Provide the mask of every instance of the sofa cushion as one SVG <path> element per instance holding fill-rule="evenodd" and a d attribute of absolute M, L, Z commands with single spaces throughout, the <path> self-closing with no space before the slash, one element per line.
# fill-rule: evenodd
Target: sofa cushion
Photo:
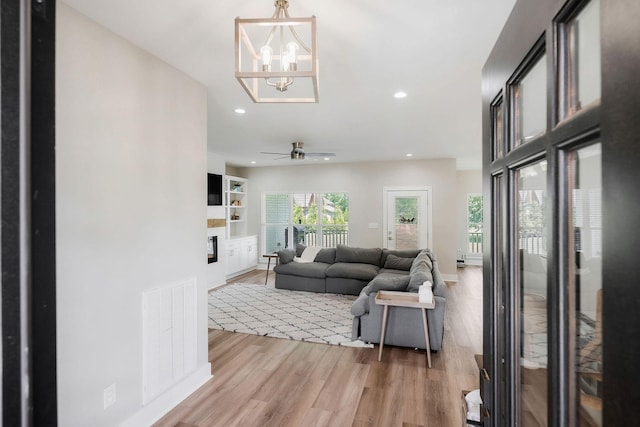
<path fill-rule="evenodd" d="M 445 298 L 447 297 L 446 286 L 444 283 L 439 284 L 439 286 L 437 283 L 433 285 L 436 287 L 433 290 L 434 295 L 440 297 Z"/>
<path fill-rule="evenodd" d="M 326 273 L 327 277 L 342 278 L 362 280 L 370 281 L 378 274 L 379 268 L 375 265 L 359 263 L 344 263 L 336 262 L 327 268 Z"/>
<path fill-rule="evenodd" d="M 400 270 L 404 270 L 408 271 L 410 270 L 414 260 L 414 258 L 402 257 L 397 256 L 393 254 L 388 254 L 385 261 L 383 268 L 388 269 Z"/>
<path fill-rule="evenodd" d="M 358 298 L 354 302 L 351 307 L 351 314 L 354 316 L 361 316 L 369 311 L 369 300 L 368 295 L 364 293 L 364 288 Z"/>
<path fill-rule="evenodd" d="M 279 264 L 287 264 L 293 261 L 294 257 L 296 256 L 296 252 L 294 250 L 288 249 L 277 251 Z"/>
<path fill-rule="evenodd" d="M 409 271 L 404 270 L 400 270 L 390 269 L 381 268 L 378 273 L 378 276 L 385 277 L 407 276 L 409 276 Z"/>
<path fill-rule="evenodd" d="M 363 290 L 364 293 L 368 295 L 373 294 L 380 290 L 401 291 L 407 290 L 406 289 L 410 279 L 410 276 L 399 276 L 397 277 L 377 277 L 372 280 Z"/>
<path fill-rule="evenodd" d="M 381 262 L 380 266 L 382 267 L 385 265 L 388 255 L 392 254 L 398 257 L 406 258 L 410 258 L 412 259 L 416 257 L 423 249 L 396 250 L 384 248 L 382 252 L 381 258 Z"/>
<path fill-rule="evenodd" d="M 432 261 L 427 250 L 423 250 L 420 254 L 418 254 L 414 260 L 410 269 L 410 274 L 414 274 L 417 271 L 431 271 L 433 267 Z"/>
<path fill-rule="evenodd" d="M 381 248 L 367 248 L 351 247 L 343 245 L 337 245 L 336 252 L 336 262 L 349 263 L 355 263 L 370 264 L 378 266 L 381 258 L 382 250 Z"/>
<path fill-rule="evenodd" d="M 420 286 L 426 281 L 433 283 L 433 279 L 431 271 L 425 271 L 421 270 L 410 275 L 410 279 L 406 289 L 409 292 L 417 292 Z"/>
<path fill-rule="evenodd" d="M 273 268 L 277 274 L 282 274 L 305 277 L 325 279 L 326 275 L 326 272 L 330 264 L 311 262 L 313 263 L 301 263 L 291 262 L 287 264 L 280 264 Z"/>
<path fill-rule="evenodd" d="M 329 264 L 333 264 L 335 262 L 336 254 L 336 248 L 324 248 L 319 251 L 314 260 L 316 262 L 320 262 Z"/>

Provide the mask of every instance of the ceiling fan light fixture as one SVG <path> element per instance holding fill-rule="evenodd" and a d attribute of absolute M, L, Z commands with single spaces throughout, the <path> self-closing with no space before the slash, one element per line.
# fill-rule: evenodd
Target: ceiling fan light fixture
<path fill-rule="evenodd" d="M 293 149 L 292 150 L 290 154 L 292 160 L 304 160 L 305 158 L 304 143 L 302 142 L 292 142 Z"/>
<path fill-rule="evenodd" d="M 278 160 L 286 158 L 290 158 L 292 160 L 304 160 L 306 156 L 311 157 L 315 159 L 320 158 L 324 158 L 324 160 L 328 160 L 332 157 L 336 157 L 336 154 L 332 152 L 314 152 L 306 153 L 304 147 L 304 143 L 297 141 L 292 143 L 292 149 L 290 153 L 270 152 L 260 152 L 262 154 L 285 156 L 276 158 L 273 160 Z"/>
<path fill-rule="evenodd" d="M 235 77 L 254 102 L 259 103 L 318 103 L 318 57 L 315 16 L 307 18 L 291 18 L 288 14 L 288 0 L 275 0 L 275 13 L 269 18 L 235 19 L 235 46 L 236 50 L 235 69 Z"/>

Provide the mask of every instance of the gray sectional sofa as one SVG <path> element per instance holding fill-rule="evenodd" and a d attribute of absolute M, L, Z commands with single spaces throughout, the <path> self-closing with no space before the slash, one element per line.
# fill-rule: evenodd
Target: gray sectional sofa
<path fill-rule="evenodd" d="M 375 303 L 375 296 L 378 290 L 389 290 L 417 292 L 420 285 L 429 280 L 433 285 L 435 308 L 427 311 L 430 346 L 432 351 L 440 350 L 442 342 L 445 306 L 446 302 L 446 286 L 438 269 L 435 257 L 430 250 L 405 250 L 401 251 L 377 248 L 359 248 L 340 245 L 336 248 L 324 248 L 319 251 L 312 262 L 296 262 L 293 258 L 302 256 L 305 246 L 297 245 L 296 250 L 286 249 L 279 252 L 279 263 L 274 269 L 276 275 L 275 288 L 304 291 L 359 295 L 351 309 L 353 316 L 353 339 L 360 339 L 366 342 L 379 343 L 383 308 Z M 426 349 L 420 310 L 401 307 L 390 307 L 385 344 Z"/>

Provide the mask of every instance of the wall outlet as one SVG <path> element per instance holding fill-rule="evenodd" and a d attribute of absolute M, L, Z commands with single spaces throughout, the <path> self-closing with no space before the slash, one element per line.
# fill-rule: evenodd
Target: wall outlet
<path fill-rule="evenodd" d="M 104 401 L 104 408 L 105 410 L 116 402 L 116 384 L 114 383 L 104 389 L 103 397 Z"/>

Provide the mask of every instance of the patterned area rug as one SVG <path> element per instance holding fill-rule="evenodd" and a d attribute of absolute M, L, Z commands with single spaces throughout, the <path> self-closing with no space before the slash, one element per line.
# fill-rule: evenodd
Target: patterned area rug
<path fill-rule="evenodd" d="M 264 336 L 335 345 L 358 347 L 373 347 L 373 345 L 351 340 L 352 321 L 353 317 L 350 312 L 351 306 L 356 297 L 348 295 L 326 294 L 278 289 L 252 284 L 235 284 L 209 292 L 208 305 L 209 328 Z"/>

